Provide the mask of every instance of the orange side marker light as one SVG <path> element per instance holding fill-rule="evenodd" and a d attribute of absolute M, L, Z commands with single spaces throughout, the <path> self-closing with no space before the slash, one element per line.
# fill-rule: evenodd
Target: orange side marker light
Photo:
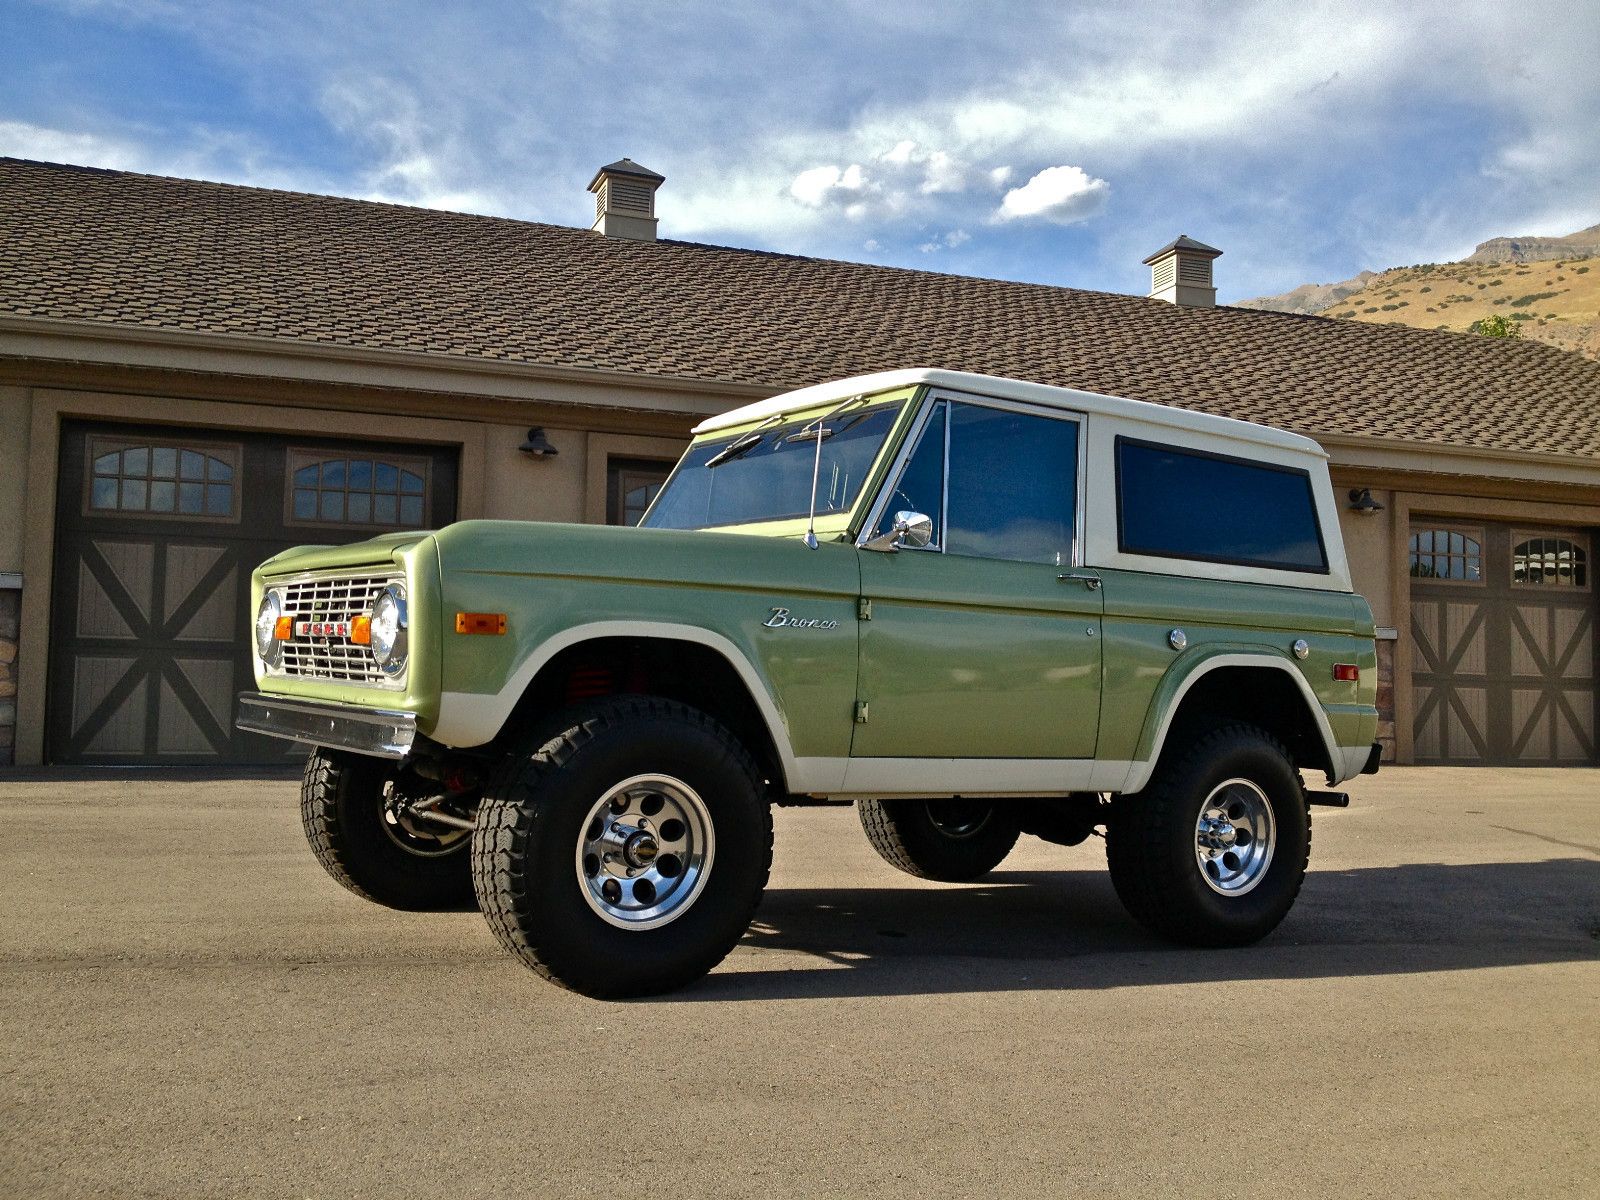
<path fill-rule="evenodd" d="M 372 618 L 368 615 L 360 615 L 355 618 L 351 627 L 350 639 L 355 645 L 371 645 L 371 632 Z"/>
<path fill-rule="evenodd" d="M 293 619 L 289 616 L 280 616 L 275 623 L 273 635 L 275 641 L 290 641 L 293 634 Z"/>
<path fill-rule="evenodd" d="M 507 631 L 507 615 L 502 613 L 479 613 L 457 612 L 455 623 L 455 629 L 458 634 L 504 635 Z"/>

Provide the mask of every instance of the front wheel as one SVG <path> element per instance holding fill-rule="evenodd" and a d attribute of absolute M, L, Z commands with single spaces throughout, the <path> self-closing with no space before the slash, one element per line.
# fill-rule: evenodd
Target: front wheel
<path fill-rule="evenodd" d="M 1203 734 L 1159 766 L 1149 786 L 1139 794 L 1116 799 L 1107 828 L 1107 854 L 1113 885 L 1129 912 L 1152 931 L 1179 943 L 1206 947 L 1247 945 L 1264 937 L 1280 923 L 1298 895 L 1308 864 L 1311 833 L 1309 811 L 1298 774 L 1286 750 L 1260 728 L 1233 724 Z"/>
<path fill-rule="evenodd" d="M 887 863 L 912 876 L 945 882 L 967 882 L 990 872 L 1005 858 L 1020 837 L 1020 827 L 1013 803 L 957 798 L 944 799 L 866 799 L 858 802 L 858 817 L 871 845 Z"/>
<path fill-rule="evenodd" d="M 467 831 L 429 825 L 413 818 L 397 770 L 382 760 L 318 748 L 307 760 L 301 787 L 301 815 L 308 842 L 321 865 L 336 880 L 358 896 L 391 908 L 414 911 L 453 910 L 471 905 L 473 896 L 468 853 L 470 836 Z"/>
<path fill-rule="evenodd" d="M 759 773 L 752 759 L 727 730 L 702 713 L 676 702 L 644 697 L 609 700 L 567 717 L 504 764 L 480 804 L 473 841 L 473 876 L 480 906 L 499 941 L 543 977 L 597 999 L 668 992 L 701 977 L 725 957 L 746 931 L 764 889 L 771 861 L 772 824 Z"/>

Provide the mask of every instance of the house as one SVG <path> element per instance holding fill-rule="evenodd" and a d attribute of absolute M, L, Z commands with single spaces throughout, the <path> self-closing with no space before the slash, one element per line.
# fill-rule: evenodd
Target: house
<path fill-rule="evenodd" d="M 1153 255 L 1149 298 L 881 267 L 658 239 L 653 203 L 663 178 L 625 159 L 596 173 L 593 230 L 0 158 L 0 763 L 226 763 L 258 760 L 261 744 L 231 729 L 233 695 L 251 683 L 244 651 L 249 568 L 280 547 L 477 517 L 570 521 L 635 521 L 698 419 L 759 397 L 836 377 L 910 364 L 978 371 L 1127 396 L 1284 426 L 1317 438 L 1330 452 L 1354 577 L 1381 622 L 1383 736 L 1399 762 L 1587 764 L 1596 763 L 1593 535 L 1600 522 L 1600 364 L 1544 345 L 1215 306 L 1212 248 L 1182 237 Z"/>

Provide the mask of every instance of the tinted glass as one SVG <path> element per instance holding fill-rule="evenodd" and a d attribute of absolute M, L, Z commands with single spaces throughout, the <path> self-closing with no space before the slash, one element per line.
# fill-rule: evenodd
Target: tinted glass
<path fill-rule="evenodd" d="M 1322 547 L 1308 473 L 1119 439 L 1117 451 L 1121 549 L 1125 552 L 1305 571 L 1327 571 L 1326 555 Z"/>
<path fill-rule="evenodd" d="M 940 402 L 928 421 L 881 518 L 879 532 L 892 526 L 895 512 L 912 511 L 930 517 L 933 525 L 930 546 L 942 546 L 943 535 L 942 524 L 946 420 L 947 406 Z"/>
<path fill-rule="evenodd" d="M 809 510 L 816 442 L 801 432 L 810 422 L 798 421 L 760 431 L 760 439 L 741 454 L 710 467 L 707 462 L 739 439 L 732 437 L 692 445 L 657 499 L 644 523 L 647 527 L 691 529 L 806 516 Z M 827 420 L 828 435 L 822 441 L 816 510 L 819 515 L 847 510 L 854 502 L 899 410 L 899 405 L 842 413 Z"/>
<path fill-rule="evenodd" d="M 969 556 L 1070 565 L 1075 524 L 1078 425 L 1073 421 L 955 403 L 950 408 L 950 449 L 946 552 Z"/>

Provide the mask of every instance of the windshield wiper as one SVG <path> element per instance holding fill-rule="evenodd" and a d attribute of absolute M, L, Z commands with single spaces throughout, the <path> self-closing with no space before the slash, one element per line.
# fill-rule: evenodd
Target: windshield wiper
<path fill-rule="evenodd" d="M 765 439 L 763 430 L 782 419 L 780 414 L 774 416 L 755 429 L 737 439 L 707 460 L 704 465 L 706 469 L 711 469 L 743 456 Z"/>

